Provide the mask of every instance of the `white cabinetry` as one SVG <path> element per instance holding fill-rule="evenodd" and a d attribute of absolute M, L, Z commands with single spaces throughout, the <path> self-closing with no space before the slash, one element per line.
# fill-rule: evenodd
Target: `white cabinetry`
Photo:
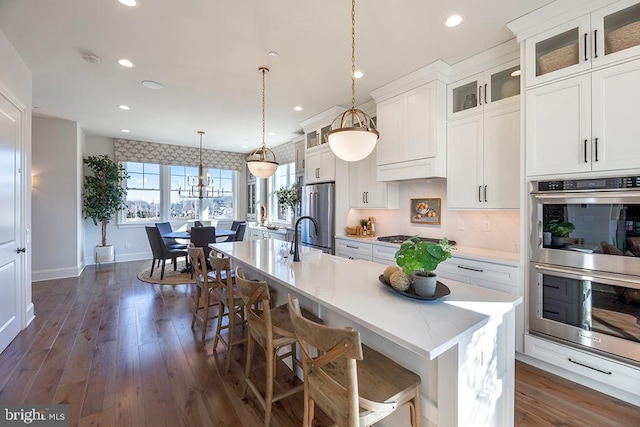
<path fill-rule="evenodd" d="M 336 237 L 335 240 L 335 255 L 343 258 L 352 259 L 360 259 L 370 261 L 372 260 L 372 243 L 364 242 L 359 242 L 349 239 L 343 239 Z"/>
<path fill-rule="evenodd" d="M 513 294 L 519 294 L 518 279 L 518 268 L 514 266 L 461 258 L 456 256 L 440 264 L 435 272 L 442 277 L 474 285 L 496 290 Z"/>
<path fill-rule="evenodd" d="M 519 182 L 520 110 L 518 104 L 513 104 L 448 122 L 447 204 L 449 209 L 517 209 L 519 205 Z"/>
<path fill-rule="evenodd" d="M 392 182 L 382 182 L 377 180 L 376 148 L 366 159 L 356 162 L 349 163 L 349 176 L 350 208 L 390 208 L 395 209 L 399 208 L 399 184 Z"/>
<path fill-rule="evenodd" d="M 304 173 L 305 169 L 305 154 L 306 150 L 305 145 L 305 137 L 304 135 L 299 138 L 297 138 L 292 141 L 294 145 L 295 155 L 295 168 L 296 174 L 300 174 Z"/>
<path fill-rule="evenodd" d="M 532 86 L 593 68 L 625 60 L 640 54 L 640 39 L 638 35 L 640 23 L 640 5 L 637 0 L 622 0 L 578 17 L 561 25 L 547 30 L 526 39 L 526 86 Z"/>
<path fill-rule="evenodd" d="M 553 174 L 630 169 L 640 168 L 640 152 L 634 148 L 638 145 L 635 140 L 637 115 L 636 99 L 640 99 L 640 59 L 531 89 L 526 93 L 527 176 Z"/>
<path fill-rule="evenodd" d="M 285 241 L 287 234 L 287 230 L 283 229 L 274 230 L 270 230 L 262 228 L 258 228 L 250 227 L 249 230 L 249 240 L 272 239 Z"/>
<path fill-rule="evenodd" d="M 519 102 L 517 97 L 520 93 L 520 67 L 519 60 L 514 60 L 507 63 L 459 81 L 448 86 L 448 116 L 449 120 L 476 114 L 490 108 L 497 108 L 507 103 Z"/>
<path fill-rule="evenodd" d="M 446 177 L 446 86 L 442 81 L 433 79 L 420 85 L 409 86 L 417 80 L 425 81 L 424 74 L 432 71 L 420 71 L 372 92 L 372 96 L 376 100 L 377 116 L 377 126 L 380 133 L 380 138 L 377 144 L 377 176 L 379 181 L 387 181 L 434 177 Z"/>
<path fill-rule="evenodd" d="M 312 149 L 307 149 L 306 153 L 305 182 L 307 184 L 335 181 L 335 166 L 336 158 L 328 145 L 317 146 Z"/>

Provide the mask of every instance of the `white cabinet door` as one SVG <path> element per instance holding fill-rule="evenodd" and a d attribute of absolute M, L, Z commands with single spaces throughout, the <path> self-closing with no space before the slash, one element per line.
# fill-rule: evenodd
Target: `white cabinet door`
<path fill-rule="evenodd" d="M 380 133 L 380 137 L 377 143 L 377 151 L 376 156 L 378 165 L 396 163 L 402 161 L 402 154 L 400 147 L 403 137 L 402 119 L 403 113 L 403 97 L 400 95 L 380 103 L 376 106 L 377 122 L 377 127 Z"/>
<path fill-rule="evenodd" d="M 638 124 L 640 108 L 638 104 L 640 100 L 640 59 L 630 62 L 607 68 L 592 73 L 592 167 L 594 171 L 599 171 L 640 168 L 640 151 L 638 141 Z"/>
<path fill-rule="evenodd" d="M 305 180 L 306 184 L 335 181 L 335 156 L 327 145 L 315 148 L 311 150 L 307 150 L 306 155 Z"/>
<path fill-rule="evenodd" d="M 366 158 L 358 162 L 349 163 L 349 176 L 350 208 L 398 208 L 398 185 L 394 183 L 381 182 L 377 180 L 376 148 L 373 153 Z"/>
<path fill-rule="evenodd" d="M 606 7 L 599 9 L 591 14 L 592 36 L 593 45 L 591 49 L 592 61 L 592 66 L 596 67 L 630 58 L 640 54 L 640 41 L 637 36 L 638 26 L 640 22 L 640 3 L 636 0 L 623 0 L 614 3 Z"/>
<path fill-rule="evenodd" d="M 295 166 L 296 174 L 304 173 L 305 169 L 305 141 L 303 140 L 295 143 Z"/>
<path fill-rule="evenodd" d="M 482 208 L 482 153 L 484 117 L 482 113 L 448 122 L 447 204 L 450 209 Z"/>
<path fill-rule="evenodd" d="M 436 121 L 437 115 L 436 108 L 445 107 L 436 104 L 436 84 L 433 82 L 412 90 L 403 95 L 405 104 L 404 112 L 404 135 L 402 147 L 402 154 L 403 160 L 414 160 L 432 157 L 436 156 L 436 138 L 437 134 L 436 127 Z"/>
<path fill-rule="evenodd" d="M 591 171 L 591 108 L 590 83 L 591 77 L 587 74 L 539 87 L 526 92 L 526 176 L 582 172 Z"/>
<path fill-rule="evenodd" d="M 485 209 L 519 209 L 520 183 L 520 111 L 519 104 L 514 104 L 485 112 L 484 117 L 483 162 L 483 205 Z"/>

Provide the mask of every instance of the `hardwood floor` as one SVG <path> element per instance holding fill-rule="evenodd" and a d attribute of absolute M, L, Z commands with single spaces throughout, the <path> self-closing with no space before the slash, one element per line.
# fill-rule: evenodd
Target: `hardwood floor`
<path fill-rule="evenodd" d="M 262 424 L 262 411 L 253 399 L 241 400 L 241 384 L 244 356 L 243 347 L 236 351 L 230 373 L 224 374 L 225 351 L 220 347 L 218 353 L 211 353 L 212 338 L 203 343 L 199 341 L 199 324 L 191 331 L 192 285 L 154 285 L 141 282 L 135 277 L 137 273 L 148 266 L 148 261 L 104 266 L 99 270 L 90 265 L 79 278 L 38 282 L 33 285 L 33 299 L 37 317 L 0 355 L 0 404 L 37 404 L 66 403 L 70 405 L 70 426 L 257 426 Z M 640 409 L 517 362 L 515 426 L 640 426 Z M 286 427 L 301 425 L 303 400 L 299 394 L 274 405 L 272 425 Z M 277 382 L 283 384 L 292 381 L 283 368 Z M 322 413 L 318 427 L 328 423 Z M 211 324 L 207 337 L 214 336 Z"/>

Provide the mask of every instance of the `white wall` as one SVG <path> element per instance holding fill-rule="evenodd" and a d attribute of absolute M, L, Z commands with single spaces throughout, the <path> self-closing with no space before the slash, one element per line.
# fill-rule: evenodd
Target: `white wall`
<path fill-rule="evenodd" d="M 151 259 L 152 256 L 145 230 L 143 226 L 118 226 L 116 220 L 112 220 L 107 227 L 107 244 L 113 245 L 115 249 L 117 262 L 144 259 Z M 86 264 L 93 264 L 95 256 L 94 250 L 95 246 L 101 244 L 101 227 L 94 225 L 92 220 L 88 219 L 83 219 L 84 245 L 83 251 Z M 87 134 L 85 144 L 85 156 L 106 154 L 113 158 L 115 154 L 114 142 L 113 138 Z"/>
<path fill-rule="evenodd" d="M 440 179 L 406 181 L 400 184 L 400 209 L 385 210 L 381 209 L 362 210 L 358 209 L 350 209 L 346 225 L 359 225 L 359 219 L 375 216 L 377 221 L 376 226 L 376 235 L 380 236 L 385 235 L 402 234 L 411 235 L 417 234 L 424 237 L 440 238 L 445 237 L 456 241 L 458 245 L 510 252 L 519 252 L 519 228 L 520 224 L 519 211 L 456 211 L 447 209 L 446 190 L 446 179 Z M 436 225 L 411 224 L 409 215 L 411 198 L 441 198 L 441 225 Z M 464 230 L 458 230 L 458 220 L 464 221 Z M 484 231 L 484 224 L 489 221 L 490 231 Z M 344 234 L 344 228 L 335 230 L 338 235 Z"/>
<path fill-rule="evenodd" d="M 32 248 L 30 235 L 31 231 L 31 200 L 29 191 L 31 179 L 31 121 L 32 99 L 32 74 L 20 56 L 9 42 L 4 33 L 0 29 L 0 92 L 22 110 L 22 142 L 21 146 L 22 162 L 22 198 L 20 202 L 22 211 L 21 224 L 21 229 L 17 231 L 19 244 L 27 249 L 25 255 L 22 259 L 24 263 L 19 273 L 19 278 L 21 289 L 23 310 L 21 322 L 23 329 L 33 318 L 33 310 L 31 286 L 31 280 Z M 2 211 L 4 215 L 13 215 L 13 212 Z"/>
<path fill-rule="evenodd" d="M 79 220 L 81 208 L 78 195 L 78 159 L 80 155 L 78 135 L 82 133 L 77 123 L 66 120 L 34 116 L 33 120 L 32 165 L 34 184 L 32 191 L 33 223 L 32 239 L 33 243 L 33 281 L 79 275 L 84 267 L 80 259 L 81 226 Z"/>

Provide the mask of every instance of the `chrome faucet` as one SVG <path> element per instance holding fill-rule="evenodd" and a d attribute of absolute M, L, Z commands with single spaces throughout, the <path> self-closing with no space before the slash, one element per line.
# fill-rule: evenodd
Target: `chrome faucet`
<path fill-rule="evenodd" d="M 295 221 L 294 232 L 294 239 L 293 256 L 294 254 L 293 262 L 300 262 L 299 249 L 298 226 L 302 219 L 307 219 L 311 220 L 314 226 L 314 230 L 317 235 L 318 225 L 316 221 L 313 217 L 309 216 L 302 216 Z"/>

